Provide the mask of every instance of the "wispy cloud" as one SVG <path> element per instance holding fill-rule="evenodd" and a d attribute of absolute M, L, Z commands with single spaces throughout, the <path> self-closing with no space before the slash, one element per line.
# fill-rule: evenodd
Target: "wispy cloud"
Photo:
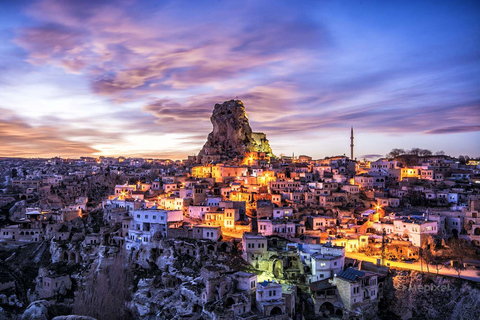
<path fill-rule="evenodd" d="M 100 151 L 91 147 L 86 143 L 71 140 L 68 138 L 82 136 L 86 134 L 73 131 L 63 131 L 58 128 L 48 126 L 32 127 L 12 112 L 4 109 L 0 109 L 3 116 L 0 120 L 0 156 L 36 156 L 40 155 L 49 156 L 71 156 L 90 155 Z"/>
<path fill-rule="evenodd" d="M 476 132 L 480 131 L 480 125 L 474 125 L 470 126 L 455 126 L 439 128 L 425 131 L 424 133 L 427 134 L 444 134 L 457 133 L 472 132 Z"/>

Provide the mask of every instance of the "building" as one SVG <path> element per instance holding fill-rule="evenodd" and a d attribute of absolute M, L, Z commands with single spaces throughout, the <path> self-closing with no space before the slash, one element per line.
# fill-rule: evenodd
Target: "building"
<path fill-rule="evenodd" d="M 358 307 L 361 307 L 372 304 L 378 304 L 379 285 L 378 284 L 378 274 L 373 272 L 363 271 L 351 268 L 349 268 L 344 271 L 339 272 L 332 282 L 337 288 L 341 300 L 345 309 L 349 311 L 352 311 Z"/>
<path fill-rule="evenodd" d="M 196 226 L 193 226 L 193 238 L 196 239 L 203 239 L 215 241 L 215 242 L 219 240 L 222 235 L 221 227 L 219 226 L 198 225 L 194 225 Z"/>
<path fill-rule="evenodd" d="M 244 260 L 251 264 L 254 261 L 258 260 L 258 256 L 266 252 L 268 248 L 267 242 L 267 238 L 259 234 L 251 233 L 244 233 L 242 237 L 242 249 L 243 251 L 242 256 Z"/>
<path fill-rule="evenodd" d="M 289 318 L 285 314 L 286 312 L 285 300 L 283 299 L 282 292 L 282 285 L 273 281 L 265 281 L 258 284 L 256 294 L 256 305 L 258 310 L 264 317 L 275 316 L 276 319 L 283 319 L 278 316 L 285 315 L 285 319 Z"/>
<path fill-rule="evenodd" d="M 183 221 L 183 212 L 179 210 L 169 210 L 144 209 L 131 212 L 133 220 L 131 223 L 131 227 L 128 231 L 128 234 L 125 240 L 127 250 L 131 250 L 132 246 L 138 247 L 142 244 L 147 244 L 151 242 L 154 235 L 156 234 L 160 237 L 166 237 L 166 232 L 169 225 Z"/>
<path fill-rule="evenodd" d="M 438 228 L 437 221 L 433 221 L 418 219 L 412 219 L 407 218 L 403 219 L 398 219 L 394 220 L 394 229 L 395 234 L 408 237 L 414 246 L 420 247 L 428 235 L 434 235 L 438 233 Z"/>

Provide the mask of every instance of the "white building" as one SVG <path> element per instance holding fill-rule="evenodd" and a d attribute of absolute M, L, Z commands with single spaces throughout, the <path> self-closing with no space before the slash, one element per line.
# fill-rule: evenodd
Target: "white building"
<path fill-rule="evenodd" d="M 400 219 L 394 220 L 395 233 L 399 235 L 403 235 L 407 236 L 414 246 L 420 247 L 427 235 L 434 235 L 438 233 L 438 228 L 437 221 L 433 221 L 417 219 L 410 219 Z"/>
<path fill-rule="evenodd" d="M 267 245 L 267 238 L 259 234 L 249 233 L 244 233 L 242 237 L 242 248 L 243 254 L 242 252 L 243 259 L 249 263 L 257 260 L 257 256 L 266 252 L 268 248 Z"/>
<path fill-rule="evenodd" d="M 324 244 L 289 244 L 288 247 L 294 246 L 298 247 L 300 257 L 303 263 L 311 269 L 307 279 L 309 283 L 330 278 L 331 278 L 343 269 L 345 256 L 345 247 L 334 246 L 330 243 Z"/>
<path fill-rule="evenodd" d="M 215 242 L 219 240 L 222 235 L 221 227 L 219 226 L 198 225 L 194 225 L 196 226 L 193 226 L 193 238 L 196 239 L 203 239 L 215 241 Z"/>
<path fill-rule="evenodd" d="M 293 209 L 289 207 L 282 207 L 278 208 L 274 208 L 273 211 L 273 217 L 274 219 L 278 219 L 291 218 L 293 215 Z"/>
<path fill-rule="evenodd" d="M 267 317 L 285 314 L 286 307 L 285 302 L 282 296 L 282 285 L 278 283 L 265 281 L 258 284 L 256 294 L 256 302 L 257 308 L 263 316 Z"/>
<path fill-rule="evenodd" d="M 213 210 L 215 210 L 218 208 L 216 207 L 212 207 L 205 205 L 192 205 L 188 207 L 188 213 L 190 218 L 199 219 L 204 219 L 205 214 Z"/>
<path fill-rule="evenodd" d="M 165 210 L 148 209 L 144 210 L 136 210 L 132 212 L 133 221 L 131 223 L 131 227 L 128 231 L 128 234 L 126 238 L 126 247 L 128 251 L 134 246 L 139 246 L 142 244 L 150 243 L 155 233 L 158 233 L 160 237 L 165 237 L 168 224 L 183 221 L 183 212 L 180 210 Z"/>
<path fill-rule="evenodd" d="M 329 227 L 335 227 L 337 222 L 336 218 L 325 216 L 309 216 L 308 218 L 307 216 L 307 221 L 312 230 L 320 230 L 324 231 Z"/>
<path fill-rule="evenodd" d="M 267 236 L 275 234 L 284 235 L 295 236 L 295 223 L 289 221 L 281 220 L 257 219 L 258 228 L 258 232 L 263 235 Z"/>

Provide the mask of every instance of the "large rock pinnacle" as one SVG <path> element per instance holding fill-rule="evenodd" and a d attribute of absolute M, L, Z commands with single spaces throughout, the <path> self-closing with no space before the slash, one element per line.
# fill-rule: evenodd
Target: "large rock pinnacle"
<path fill-rule="evenodd" d="M 213 130 L 208 136 L 207 141 L 200 152 L 198 156 L 219 156 L 232 159 L 236 157 L 243 157 L 248 152 L 264 152 L 269 156 L 273 156 L 272 152 L 265 134 L 252 132 L 243 103 L 239 100 L 231 100 L 223 103 L 215 105 L 211 119 Z"/>

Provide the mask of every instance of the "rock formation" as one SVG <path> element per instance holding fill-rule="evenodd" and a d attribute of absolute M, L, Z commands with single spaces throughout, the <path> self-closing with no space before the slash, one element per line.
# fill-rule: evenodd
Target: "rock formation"
<path fill-rule="evenodd" d="M 208 136 L 207 141 L 198 155 L 204 157 L 206 156 L 213 159 L 224 159 L 243 158 L 247 152 L 260 152 L 264 153 L 268 156 L 273 156 L 271 148 L 265 134 L 260 132 L 252 132 L 243 103 L 239 100 L 231 100 L 223 103 L 215 105 L 211 119 L 213 130 Z"/>

